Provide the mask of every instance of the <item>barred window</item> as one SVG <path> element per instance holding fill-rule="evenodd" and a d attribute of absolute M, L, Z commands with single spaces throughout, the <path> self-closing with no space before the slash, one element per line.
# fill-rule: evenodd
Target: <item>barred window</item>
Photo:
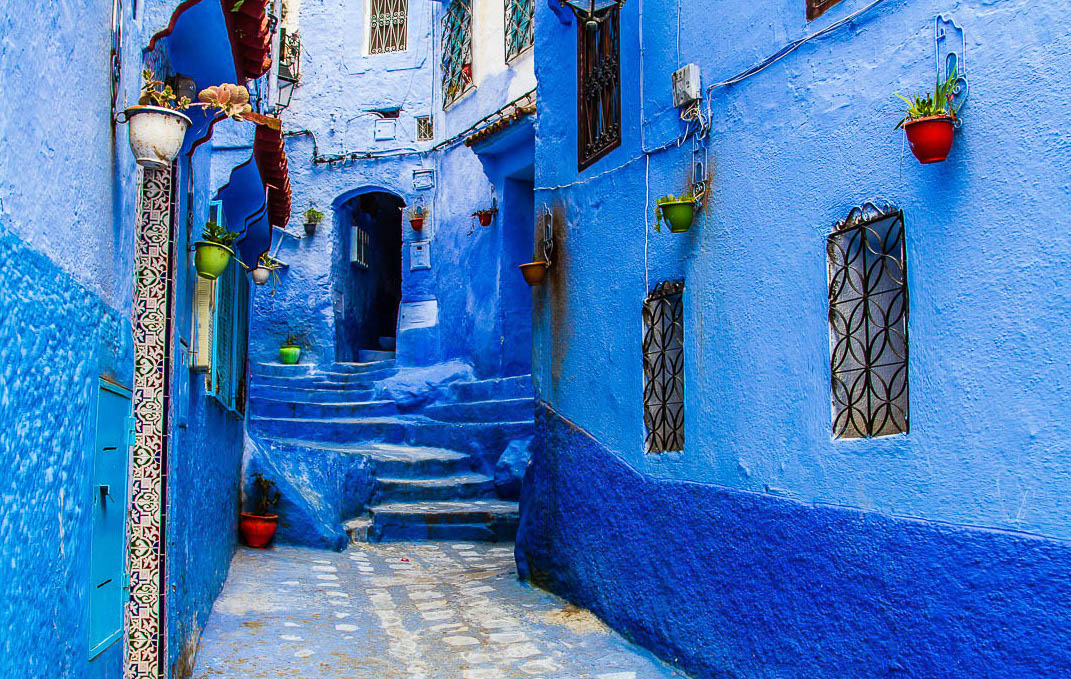
<path fill-rule="evenodd" d="M 370 33 L 369 42 L 369 53 L 373 55 L 402 51 L 406 50 L 407 34 L 407 22 L 408 0 L 369 0 L 370 13 L 369 20 Z"/>
<path fill-rule="evenodd" d="M 903 216 L 901 212 L 868 204 L 852 211 L 827 239 L 827 252 L 833 433 L 836 438 L 867 438 L 908 432 L 908 295 Z"/>
<path fill-rule="evenodd" d="M 806 17 L 808 21 L 812 20 L 817 18 L 834 5 L 838 4 L 842 0 L 806 0 Z"/>
<path fill-rule="evenodd" d="M 471 27 L 472 22 L 471 7 L 471 0 L 452 0 L 448 6 L 442 21 L 443 29 L 442 36 L 442 73 L 443 103 L 444 109 L 458 99 L 473 87 Z"/>
<path fill-rule="evenodd" d="M 416 118 L 417 130 L 417 141 L 429 141 L 434 139 L 434 135 L 433 116 L 421 116 Z"/>
<path fill-rule="evenodd" d="M 684 447 L 684 364 L 683 281 L 675 282 L 666 281 L 656 286 L 644 302 L 643 309 L 644 336 L 643 343 L 644 401 L 644 418 L 646 430 L 646 452 L 651 453 L 682 451 Z"/>
<path fill-rule="evenodd" d="M 598 15 L 596 26 L 593 31 L 584 26 L 578 26 L 578 151 L 579 169 L 583 170 L 619 146 L 621 141 L 620 102 L 620 60 L 619 11 L 614 6 Z"/>
<path fill-rule="evenodd" d="M 233 260 L 215 282 L 214 319 L 212 335 L 212 356 L 208 374 L 207 393 L 215 398 L 227 409 L 237 414 L 244 415 L 246 396 L 246 373 L 249 307 L 249 280 L 240 269 L 239 264 Z"/>
<path fill-rule="evenodd" d="M 279 80 L 292 83 L 298 82 L 300 78 L 300 61 L 301 45 L 298 33 L 294 32 L 288 32 L 286 28 L 282 28 L 280 32 L 280 53 L 278 75 Z"/>
<path fill-rule="evenodd" d="M 505 34 L 506 62 L 510 61 L 532 46 L 534 41 L 534 0 L 505 0 Z"/>

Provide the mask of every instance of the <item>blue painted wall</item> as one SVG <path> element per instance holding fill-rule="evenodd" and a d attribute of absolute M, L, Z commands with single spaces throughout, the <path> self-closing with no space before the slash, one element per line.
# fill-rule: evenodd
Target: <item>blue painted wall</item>
<path fill-rule="evenodd" d="M 537 207 L 552 205 L 560 213 L 556 262 L 535 300 L 533 376 L 541 399 L 600 443 L 579 453 L 574 438 L 551 435 L 538 458 L 533 497 L 568 497 L 575 486 L 601 499 L 597 523 L 588 523 L 563 499 L 561 514 L 538 510 L 521 531 L 529 566 L 562 593 L 592 606 L 613 623 L 706 676 L 885 676 L 902 653 L 904 676 L 951 676 L 958 667 L 989 676 L 1018 676 L 987 634 L 1006 611 L 1006 647 L 1050 670 L 1066 669 L 1067 655 L 1039 655 L 1024 632 L 1059 612 L 1067 560 L 1068 406 L 1066 263 L 1071 239 L 1050 224 L 1071 213 L 1065 178 L 1070 164 L 1060 132 L 1071 106 L 1063 96 L 1069 77 L 1054 65 L 1068 58 L 1065 12 L 1024 3 L 904 3 L 891 0 L 743 82 L 714 92 L 709 102 L 713 122 L 707 146 L 712 174 L 710 203 L 688 235 L 652 231 L 654 199 L 686 188 L 692 143 L 644 158 L 640 150 L 669 143 L 684 130 L 670 101 L 670 73 L 684 63 L 699 63 L 707 86 L 864 7 L 862 0 L 845 0 L 808 25 L 802 1 L 766 3 L 627 3 L 622 16 L 623 144 L 579 175 L 575 147 L 575 25 L 563 25 L 544 4 L 537 11 L 536 72 L 540 85 L 536 156 Z M 865 441 L 833 441 L 830 422 L 825 235 L 854 206 L 868 200 L 889 201 L 905 210 L 911 308 L 911 434 Z M 682 454 L 644 455 L 641 303 L 647 290 L 662 280 L 685 278 L 686 448 Z M 970 96 L 949 162 L 921 167 L 903 146 L 895 92 L 924 91 L 934 80 L 933 18 L 948 11 L 966 31 Z M 794 618 L 817 589 L 844 615 L 939 602 L 885 640 L 867 628 Z M 713 610 L 701 629 L 642 594 L 643 589 L 684 593 L 713 606 L 748 593 L 773 603 L 746 624 L 732 624 Z M 984 569 L 936 557 L 964 544 L 1011 555 L 1024 543 L 1049 554 L 1040 570 L 1023 571 L 999 561 Z M 1018 587 L 1020 576 L 1033 584 L 1012 603 L 937 594 L 937 588 Z M 800 547 L 799 523 L 841 521 L 843 516 L 866 516 L 855 535 L 824 531 Z M 898 544 L 890 553 L 845 562 L 871 528 L 875 544 Z M 732 586 L 705 578 L 715 561 L 741 565 Z M 609 550 L 650 569 L 594 568 Z M 1053 101 L 1043 112 L 1013 120 L 1006 111 L 1031 106 L 1039 95 Z M 915 647 L 948 661 L 938 668 L 910 659 Z M 759 559 L 748 560 L 759 544 L 739 537 L 756 529 L 768 534 Z M 711 518 L 717 498 L 751 507 Z M 847 658 L 841 674 L 814 660 L 828 654 Z M 826 572 L 791 567 L 793 559 L 826 561 Z M 679 530 L 703 540 L 685 549 L 672 533 Z M 634 476 L 588 475 L 591 464 Z M 894 639 L 901 643 L 883 666 L 880 650 Z M 671 527 L 652 516 L 664 510 L 681 520 Z M 1067 631 L 1054 630 L 1050 640 L 1067 649 Z M 645 39 L 640 67 L 640 11 Z M 926 564 L 918 584 L 907 579 Z M 1003 606 L 1031 607 L 1015 615 Z"/>
<path fill-rule="evenodd" d="M 114 679 L 122 676 L 122 643 L 114 645 L 94 662 L 88 662 L 87 594 L 90 541 L 91 475 L 98 377 L 102 375 L 130 388 L 133 381 L 132 309 L 137 171 L 128 147 L 126 127 L 110 125 L 109 52 L 111 41 L 111 3 L 50 4 L 29 12 L 5 12 L 0 21 L 4 42 L 0 49 L 0 185 L 0 401 L 0 446 L 7 462 L 0 473 L 4 499 L 0 503 L 0 590 L 6 603 L 0 617 L 0 675 Z M 169 665 L 195 641 L 224 578 L 234 546 L 239 468 L 243 441 L 240 422 L 203 397 L 202 390 L 177 386 L 189 375 L 176 352 L 175 408 L 184 414 L 186 427 L 172 431 L 169 521 Z M 124 57 L 119 109 L 138 98 L 143 45 L 166 23 L 178 0 L 141 0 L 136 19 L 129 1 L 123 11 Z M 192 257 L 179 261 L 176 336 L 189 339 L 189 294 L 192 284 Z M 207 214 L 208 149 L 193 163 L 193 212 Z M 50 93 L 69 92 L 77 89 L 77 108 L 59 112 Z M 187 199 L 183 189 L 177 221 L 184 252 Z"/>
<path fill-rule="evenodd" d="M 276 361 L 278 345 L 289 330 L 303 333 L 308 341 L 304 360 L 323 364 L 337 359 L 336 338 L 349 336 L 336 327 L 336 316 L 348 303 L 340 262 L 348 261 L 348 200 L 371 191 L 389 192 L 411 205 L 422 203 L 432 211 L 422 233 L 413 232 L 406 219 L 402 225 L 402 302 L 437 300 L 440 318 L 436 328 L 411 330 L 398 335 L 398 361 L 404 365 L 428 365 L 457 358 L 473 365 L 480 376 L 528 373 L 527 338 L 523 330 L 503 330 L 517 318 L 525 330 L 529 327 L 531 297 L 514 266 L 503 282 L 500 262 L 513 259 L 508 244 L 518 239 L 531 243 L 531 224 L 503 224 L 501 217 L 491 229 L 474 228 L 472 211 L 491 205 L 493 185 L 502 209 L 505 174 L 485 167 L 470 148 L 460 145 L 432 152 L 432 146 L 454 136 L 534 87 L 532 53 L 505 64 L 501 3 L 482 3 L 474 18 L 475 51 L 474 74 L 478 87 L 444 111 L 439 82 L 442 3 L 417 3 L 410 6 L 407 51 L 392 54 L 367 55 L 366 4 L 332 0 L 323 3 L 304 3 L 285 20 L 302 38 L 302 77 L 288 109 L 281 114 L 288 137 L 287 150 L 294 196 L 290 232 L 302 234 L 302 212 L 313 204 L 327 215 L 314 236 L 295 239 L 282 235 L 277 257 L 289 265 L 274 296 L 265 288 L 256 289 L 251 358 L 256 361 Z M 401 107 L 396 140 L 374 141 L 372 132 L 377 117 L 370 111 Z M 430 240 L 432 269 L 410 271 L 409 243 L 420 238 Z M 416 116 L 434 115 L 435 141 L 416 142 Z M 435 186 L 423 190 L 415 186 L 413 172 L 431 169 Z M 320 156 L 346 156 L 330 164 L 313 162 L 313 138 Z M 362 158 L 366 152 L 387 153 L 386 157 Z M 517 156 L 531 158 L 531 144 Z M 524 236 L 503 236 L 504 227 Z"/>

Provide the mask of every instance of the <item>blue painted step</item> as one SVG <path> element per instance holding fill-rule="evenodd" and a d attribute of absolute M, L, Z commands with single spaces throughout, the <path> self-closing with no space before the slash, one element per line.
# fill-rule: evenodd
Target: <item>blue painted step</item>
<path fill-rule="evenodd" d="M 308 402 L 310 401 L 274 399 L 257 396 L 250 398 L 250 411 L 262 417 L 313 418 L 353 418 L 372 417 L 395 414 L 397 410 L 396 404 L 392 401 L 379 400 L 365 401 L 346 401 L 326 403 Z"/>
<path fill-rule="evenodd" d="M 435 404 L 427 407 L 424 411 L 425 415 L 436 420 L 452 422 L 490 422 L 517 421 L 534 419 L 535 400 L 531 398 L 519 398 L 517 399 L 477 401 Z"/>
<path fill-rule="evenodd" d="M 463 473 L 444 476 L 421 478 L 400 478 L 377 476 L 373 498 L 374 503 L 445 501 L 463 499 L 494 498 L 494 480 L 489 476 L 473 473 Z"/>
<path fill-rule="evenodd" d="M 514 539 L 519 519 L 519 505 L 513 501 L 490 500 L 465 500 L 442 502 L 398 502 L 379 505 L 371 508 L 372 523 L 368 530 L 368 539 L 372 541 L 411 540 L 472 540 L 505 541 Z"/>
<path fill-rule="evenodd" d="M 498 399 L 533 398 L 534 390 L 530 374 L 513 377 L 466 382 L 460 382 L 452 384 L 449 392 L 452 400 L 459 401 L 484 401 Z"/>
<path fill-rule="evenodd" d="M 454 451 L 429 447 L 420 447 L 386 443 L 351 444 L 322 442 L 296 439 L 277 439 L 279 443 L 294 446 L 300 446 L 308 449 L 363 456 L 371 460 L 376 476 L 391 477 L 426 477 L 462 474 L 470 471 L 470 457 Z"/>
<path fill-rule="evenodd" d="M 395 351 L 371 350 L 359 350 L 358 357 L 361 362 L 366 362 L 392 360 L 395 358 Z"/>
<path fill-rule="evenodd" d="M 376 382 L 392 376 L 398 372 L 394 367 L 367 373 L 314 373 L 295 375 L 254 375 L 252 381 L 254 385 L 288 387 L 321 388 L 331 389 L 349 385 L 362 385 L 370 387 Z"/>
<path fill-rule="evenodd" d="M 253 375 L 272 376 L 297 376 L 321 373 L 363 374 L 396 367 L 394 360 L 363 363 L 300 364 L 294 365 L 286 365 L 278 363 L 254 363 L 251 371 Z"/>
<path fill-rule="evenodd" d="M 375 390 L 364 386 L 358 385 L 341 389 L 330 389 L 288 388 L 280 387 L 262 386 L 254 384 L 250 389 L 250 400 L 260 399 L 296 401 L 311 403 L 332 403 L 369 401 L 374 399 Z"/>

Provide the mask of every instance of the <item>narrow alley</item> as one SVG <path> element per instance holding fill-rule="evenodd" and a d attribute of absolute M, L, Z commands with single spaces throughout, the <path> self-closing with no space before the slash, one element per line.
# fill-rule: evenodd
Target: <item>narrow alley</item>
<path fill-rule="evenodd" d="M 511 544 L 419 542 L 353 545 L 343 553 L 285 547 L 266 552 L 242 549 L 235 558 L 228 581 L 215 605 L 202 637 L 193 679 L 413 679 L 437 677 L 464 679 L 502 679 L 520 677 L 567 679 L 657 679 L 686 676 L 624 640 L 592 615 L 549 593 L 518 582 Z"/>

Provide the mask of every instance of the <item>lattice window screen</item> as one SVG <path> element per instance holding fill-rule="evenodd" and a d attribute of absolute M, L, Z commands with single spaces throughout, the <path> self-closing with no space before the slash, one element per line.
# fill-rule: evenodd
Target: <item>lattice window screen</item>
<path fill-rule="evenodd" d="M 909 424 L 908 375 L 908 288 L 902 212 L 869 212 L 866 208 L 854 211 L 827 239 L 827 249 L 833 433 L 837 438 L 861 438 L 907 433 Z"/>
<path fill-rule="evenodd" d="M 434 122 L 433 117 L 429 116 L 416 117 L 417 131 L 417 141 L 429 141 L 434 139 Z"/>
<path fill-rule="evenodd" d="M 644 419 L 646 430 L 646 449 L 649 454 L 684 450 L 684 339 L 683 298 L 684 282 L 667 282 L 658 284 L 645 301 L 643 307 L 644 336 L 643 345 L 644 397 Z"/>
<path fill-rule="evenodd" d="M 449 5 L 443 18 L 442 57 L 442 82 L 444 102 L 444 109 L 473 87 L 472 58 L 472 40 L 471 27 L 472 23 L 471 0 L 452 0 Z"/>
<path fill-rule="evenodd" d="M 581 171 L 620 145 L 621 139 L 620 53 L 619 14 L 616 8 L 605 11 L 600 17 L 596 28 L 590 31 L 584 26 L 577 26 L 578 44 L 578 164 Z"/>
<path fill-rule="evenodd" d="M 215 319 L 212 337 L 212 361 L 209 370 L 210 380 L 207 391 L 228 409 L 240 413 L 245 413 L 245 380 L 247 355 L 249 302 L 249 282 L 237 263 L 233 261 L 215 282 Z"/>
<path fill-rule="evenodd" d="M 407 34 L 407 22 L 408 0 L 369 0 L 370 4 L 369 27 L 370 25 L 369 53 L 374 55 L 402 51 L 406 50 Z"/>
<path fill-rule="evenodd" d="M 505 25 L 506 33 L 505 37 L 506 57 L 507 62 L 511 60 L 533 45 L 534 39 L 534 0 L 505 0 Z"/>

